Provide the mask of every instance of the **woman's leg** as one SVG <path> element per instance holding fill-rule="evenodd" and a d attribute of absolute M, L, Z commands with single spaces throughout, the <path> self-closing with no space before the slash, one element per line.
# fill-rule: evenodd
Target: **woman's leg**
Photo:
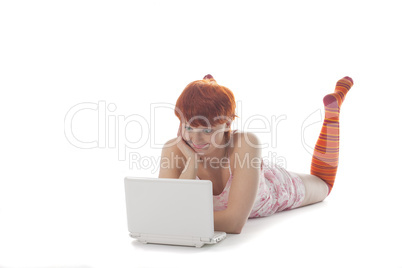
<path fill-rule="evenodd" d="M 323 180 L 316 176 L 309 174 L 305 174 L 293 172 L 289 172 L 289 173 L 293 173 L 300 177 L 305 187 L 305 197 L 303 201 L 300 205 L 299 207 L 300 207 L 312 204 L 323 201 L 328 195 L 329 188 L 327 184 Z"/>
<path fill-rule="evenodd" d="M 327 95 L 323 99 L 325 110 L 325 116 L 322 128 L 314 150 L 311 166 L 311 174 L 323 180 L 328 186 L 328 195 L 331 191 L 334 183 L 338 165 L 339 149 L 339 118 L 340 108 L 346 95 L 352 86 L 354 81 L 348 77 L 344 77 L 337 82 L 335 92 Z"/>
<path fill-rule="evenodd" d="M 323 99 L 325 110 L 325 117 L 321 131 L 314 150 L 311 166 L 311 174 L 305 174 L 292 172 L 300 177 L 305 187 L 305 198 L 300 206 L 303 206 L 323 201 L 329 194 L 333 186 L 338 165 L 339 149 L 339 114 L 342 103 L 347 93 L 353 84 L 353 80 L 348 77 L 344 77 L 337 82 L 335 92 L 327 95 Z"/>

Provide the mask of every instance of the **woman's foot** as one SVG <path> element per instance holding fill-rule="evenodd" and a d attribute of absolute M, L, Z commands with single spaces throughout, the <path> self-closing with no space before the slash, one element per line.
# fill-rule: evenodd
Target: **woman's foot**
<path fill-rule="evenodd" d="M 353 81 L 351 77 L 345 76 L 345 77 L 339 80 L 338 81 L 336 85 L 334 93 L 329 94 L 325 96 L 323 100 L 325 107 L 326 110 L 335 110 L 339 113 L 340 108 L 348 92 L 353 85 Z"/>

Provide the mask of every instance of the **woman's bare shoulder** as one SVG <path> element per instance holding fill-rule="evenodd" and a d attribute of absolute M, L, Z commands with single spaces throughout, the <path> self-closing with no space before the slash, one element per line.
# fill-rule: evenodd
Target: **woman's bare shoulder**
<path fill-rule="evenodd" d="M 242 149 L 242 148 L 247 150 L 247 148 L 256 148 L 260 146 L 260 142 L 259 139 L 255 133 L 249 132 L 238 131 L 234 133 L 233 134 L 233 148 Z"/>
<path fill-rule="evenodd" d="M 239 169 L 242 170 L 245 163 L 252 163 L 251 167 L 255 168 L 259 168 L 261 165 L 261 149 L 259 140 L 256 134 L 249 132 L 238 132 L 233 135 L 233 149 L 231 154 L 231 158 L 235 164 L 233 170 Z"/>
<path fill-rule="evenodd" d="M 161 165 L 159 177 L 168 178 L 178 178 L 183 170 L 185 166 L 185 160 L 184 156 L 180 150 L 177 145 L 177 137 L 169 140 L 164 144 L 161 155 L 160 165 Z"/>
<path fill-rule="evenodd" d="M 177 137 L 175 138 L 173 138 L 165 142 L 164 147 L 169 147 L 169 148 L 173 146 L 174 146 L 178 147 L 176 146 L 177 144 Z"/>
<path fill-rule="evenodd" d="M 175 138 L 173 138 L 165 142 L 165 144 L 163 146 L 163 150 L 165 153 L 169 153 L 173 152 L 174 154 L 179 156 L 183 156 L 183 155 L 181 151 L 177 146 L 177 137 Z"/>

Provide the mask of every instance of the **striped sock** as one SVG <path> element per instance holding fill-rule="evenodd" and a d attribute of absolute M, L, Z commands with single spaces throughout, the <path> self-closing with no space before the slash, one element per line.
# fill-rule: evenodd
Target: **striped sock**
<path fill-rule="evenodd" d="M 344 77 L 337 82 L 335 92 L 325 96 L 323 100 L 325 108 L 325 117 L 321 131 L 314 150 L 311 166 L 311 174 L 319 177 L 326 182 L 329 188 L 328 195 L 331 191 L 334 183 L 338 165 L 339 151 L 339 115 L 341 106 L 347 93 L 353 84 L 353 80 L 349 77 Z"/>

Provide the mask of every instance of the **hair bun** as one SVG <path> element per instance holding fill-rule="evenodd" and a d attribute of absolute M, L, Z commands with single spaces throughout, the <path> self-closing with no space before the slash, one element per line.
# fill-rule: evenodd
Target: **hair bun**
<path fill-rule="evenodd" d="M 213 79 L 214 80 L 213 76 L 210 74 L 206 74 L 208 75 L 205 75 L 203 79 Z"/>

